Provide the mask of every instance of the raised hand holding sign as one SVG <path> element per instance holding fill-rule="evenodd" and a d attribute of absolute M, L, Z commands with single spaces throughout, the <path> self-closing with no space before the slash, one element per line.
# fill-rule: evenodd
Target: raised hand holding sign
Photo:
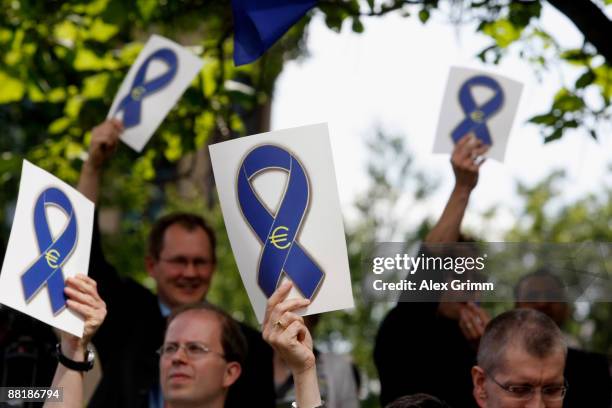
<path fill-rule="evenodd" d="M 507 144 L 518 107 L 523 85 L 518 82 L 503 76 L 474 69 L 458 67 L 451 67 L 439 119 L 434 146 L 434 153 L 452 153 L 455 144 L 467 134 L 473 134 L 484 144 L 490 146 L 487 156 L 503 162 Z"/>
<path fill-rule="evenodd" d="M 0 279 L 0 303 L 22 312 L 53 326 L 79 337 L 83 334 L 83 319 L 72 311 L 66 308 L 65 279 L 79 273 L 84 275 L 88 272 L 94 213 L 94 205 L 73 188 L 50 174 L 26 161 L 24 161 L 16 210 Z"/>
<path fill-rule="evenodd" d="M 277 131 L 237 139 L 210 146 L 212 164 L 226 227 L 234 255 L 244 284 L 258 320 L 263 321 L 268 299 L 283 282 L 289 281 L 294 285 L 288 297 L 309 299 L 310 303 L 304 315 L 354 307 L 345 239 L 327 126 L 322 124 Z"/>
<path fill-rule="evenodd" d="M 203 65 L 203 60 L 176 43 L 158 35 L 153 35 L 149 40 L 130 69 L 119 90 L 110 109 L 107 119 L 114 118 L 120 119 L 123 123 L 125 130 L 121 136 L 121 140 L 136 151 L 141 151 L 156 130 L 187 88 L 193 79 L 201 69 Z"/>

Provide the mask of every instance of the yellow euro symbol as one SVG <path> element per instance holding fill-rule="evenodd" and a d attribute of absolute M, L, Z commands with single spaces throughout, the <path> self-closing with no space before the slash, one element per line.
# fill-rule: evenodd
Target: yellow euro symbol
<path fill-rule="evenodd" d="M 53 249 L 49 250 L 51 251 L 46 252 L 45 257 L 46 260 L 48 264 L 51 268 L 55 269 L 59 266 L 57 264 L 60 254 L 57 250 Z"/>
<path fill-rule="evenodd" d="M 131 95 L 134 100 L 139 101 L 141 100 L 146 90 L 145 89 L 143 86 L 138 86 L 131 90 Z"/>
<path fill-rule="evenodd" d="M 484 118 L 484 114 L 483 112 L 479 110 L 476 110 L 472 112 L 470 116 L 473 121 L 478 123 L 482 123 Z"/>
<path fill-rule="evenodd" d="M 280 233 L 283 231 L 289 231 L 288 227 L 282 226 L 277 226 L 273 231 L 269 238 L 272 245 L 279 249 L 285 249 L 289 247 L 290 243 L 287 239 L 288 233 Z M 283 245 L 278 244 L 282 242 L 287 242 Z"/>

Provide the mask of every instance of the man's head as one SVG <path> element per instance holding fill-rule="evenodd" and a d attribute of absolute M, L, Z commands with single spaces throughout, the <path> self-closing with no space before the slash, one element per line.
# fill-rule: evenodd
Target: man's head
<path fill-rule="evenodd" d="M 565 390 L 564 370 L 567 348 L 561 332 L 557 325 L 543 313 L 530 309 L 517 309 L 500 314 L 488 324 L 480 341 L 477 359 L 478 365 L 472 368 L 472 374 L 475 398 L 481 408 L 528 408 L 537 407 L 558 408 L 562 407 Z"/>
<path fill-rule="evenodd" d="M 515 300 L 515 304 L 517 308 L 528 308 L 537 310 L 545 314 L 549 317 L 561 328 L 570 316 L 570 308 L 566 300 L 566 295 L 564 285 L 560 278 L 545 268 L 541 268 L 532 273 L 526 275 L 521 278 L 516 285 L 514 290 Z"/>
<path fill-rule="evenodd" d="M 153 227 L 149 236 L 148 251 L 145 261 L 147 272 L 155 279 L 159 297 L 164 304 L 171 308 L 201 301 L 207 294 L 216 263 L 215 248 L 216 243 L 214 232 L 200 216 L 184 213 L 175 213 L 160 218 Z"/>
<path fill-rule="evenodd" d="M 240 376 L 247 349 L 247 344 L 239 326 L 233 318 L 219 308 L 205 302 L 179 308 L 170 316 L 160 359 L 160 382 L 165 401 L 172 407 L 183 406 L 196 406 L 200 407 L 223 406 L 228 389 Z"/>

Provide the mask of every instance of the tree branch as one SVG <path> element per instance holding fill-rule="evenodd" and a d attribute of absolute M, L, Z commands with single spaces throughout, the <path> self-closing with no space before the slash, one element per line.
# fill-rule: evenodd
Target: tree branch
<path fill-rule="evenodd" d="M 597 49 L 598 53 L 605 57 L 606 61 L 612 65 L 612 41 L 610 41 L 610 33 L 612 33 L 612 23 L 598 6 L 590 0 L 548 0 L 549 3 L 556 8 L 572 21 L 585 37 L 586 41 L 592 44 Z"/>

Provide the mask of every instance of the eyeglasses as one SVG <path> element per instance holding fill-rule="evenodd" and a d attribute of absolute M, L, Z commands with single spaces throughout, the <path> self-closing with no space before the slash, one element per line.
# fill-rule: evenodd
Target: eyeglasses
<path fill-rule="evenodd" d="M 194 268 L 198 270 L 201 270 L 213 264 L 209 259 L 203 258 L 193 258 L 191 259 L 186 257 L 180 256 L 170 258 L 160 259 L 161 262 L 165 262 L 169 264 L 173 267 L 177 269 L 186 269 L 191 264 L 193 264 Z"/>
<path fill-rule="evenodd" d="M 566 394 L 568 387 L 567 380 L 564 379 L 564 384 L 560 384 L 546 385 L 542 387 L 535 387 L 529 384 L 519 384 L 521 385 L 511 384 L 506 385 L 499 383 L 493 376 L 489 375 L 487 376 L 497 385 L 513 397 L 524 401 L 532 399 L 535 395 L 537 389 L 539 388 L 543 400 L 548 401 L 561 401 Z"/>
<path fill-rule="evenodd" d="M 212 350 L 207 346 L 202 343 L 198 342 L 189 342 L 182 344 L 171 342 L 163 344 L 156 352 L 163 358 L 170 358 L 176 354 L 179 350 L 179 349 L 183 348 L 187 357 L 194 360 L 199 359 L 210 353 L 217 355 L 225 360 L 225 354 L 217 352 Z"/>

